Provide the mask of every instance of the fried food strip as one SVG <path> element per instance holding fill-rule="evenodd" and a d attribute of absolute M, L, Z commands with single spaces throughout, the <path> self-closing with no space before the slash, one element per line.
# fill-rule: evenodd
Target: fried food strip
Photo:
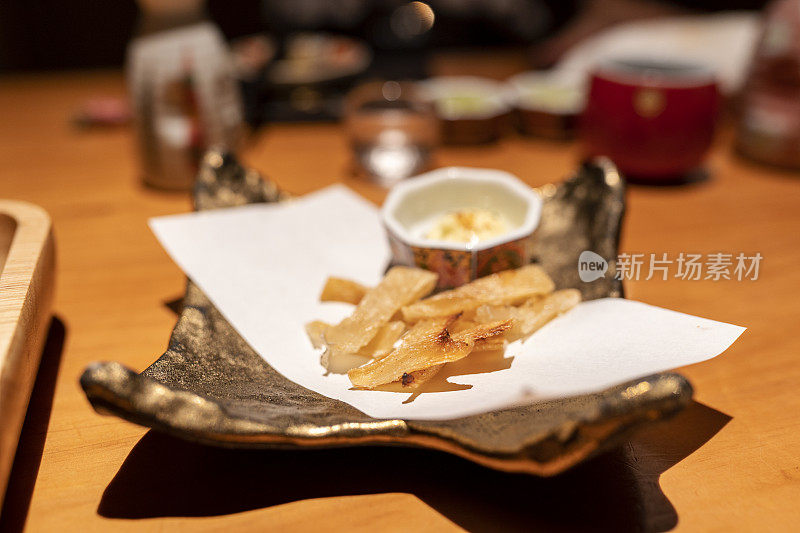
<path fill-rule="evenodd" d="M 504 305 L 515 304 L 538 295 L 553 292 L 554 284 L 547 274 L 538 265 L 529 265 L 515 270 L 504 271 L 484 277 L 455 289 L 443 292 L 416 303 L 403 307 L 402 312 L 404 319 L 409 322 L 414 322 L 427 318 L 446 316 L 474 309 L 482 305 Z"/>
<path fill-rule="evenodd" d="M 476 341 L 474 348 L 474 351 L 494 351 L 503 350 L 506 348 L 508 341 L 503 336 L 498 336 L 498 337 Z"/>
<path fill-rule="evenodd" d="M 554 292 L 542 298 L 535 298 L 518 307 L 504 306 L 480 306 L 475 313 L 475 319 L 480 323 L 486 323 L 510 319 L 514 320 L 514 327 L 504 335 L 507 340 L 512 341 L 529 336 L 557 316 L 570 310 L 581 301 L 580 291 L 574 289 L 567 289 Z"/>
<path fill-rule="evenodd" d="M 383 384 L 401 380 L 403 375 L 432 366 L 424 364 L 426 359 L 450 352 L 453 357 L 462 357 L 468 354 L 472 347 L 468 343 L 452 341 L 447 327 L 453 322 L 454 317 L 443 317 L 417 323 L 407 332 L 400 347 L 385 357 L 349 371 L 348 375 L 353 385 L 371 388 Z M 407 366 L 406 362 L 415 359 L 420 359 L 423 363 L 418 368 L 412 369 Z"/>
<path fill-rule="evenodd" d="M 480 326 L 472 322 L 471 331 L 464 334 L 473 337 L 480 337 L 475 340 L 472 352 L 483 351 L 504 350 L 508 342 L 501 335 L 508 330 L 503 330 L 505 323 L 501 328 Z M 414 389 L 418 388 L 435 376 L 446 364 L 440 364 L 421 370 L 403 374 L 400 381 L 403 387 Z M 450 329 L 454 329 L 461 320 L 459 319 L 452 325 Z M 464 321 L 463 324 L 469 324 L 471 321 Z M 466 330 L 468 328 L 463 328 L 462 331 Z M 453 335 L 457 337 L 458 333 Z"/>
<path fill-rule="evenodd" d="M 366 293 L 352 314 L 337 325 L 329 328 L 326 334 L 326 342 L 329 350 L 335 353 L 356 353 L 374 338 L 381 326 L 388 322 L 399 309 L 415 301 L 431 292 L 436 284 L 438 275 L 425 270 L 398 266 L 391 269 L 377 286 Z"/>
<path fill-rule="evenodd" d="M 472 352 L 504 350 L 507 344 L 507 340 L 501 335 L 505 332 L 495 328 L 488 331 L 482 328 L 480 333 L 482 337 L 475 340 Z M 405 387 L 411 389 L 418 389 L 436 375 L 446 364 L 439 364 L 425 369 L 409 373 L 404 373 L 400 380 L 401 384 Z M 479 330 L 474 325 L 470 335 L 475 335 Z M 450 326 L 453 330 L 460 320 Z M 489 334 L 494 335 L 489 338 Z"/>
<path fill-rule="evenodd" d="M 390 353 L 394 349 L 394 345 L 401 336 L 405 330 L 405 324 L 401 321 L 392 321 L 382 326 L 377 333 L 369 343 L 360 349 L 358 353 L 373 358 L 380 358 Z"/>
<path fill-rule="evenodd" d="M 453 322 L 449 328 L 448 328 L 451 334 L 459 333 L 459 332 L 478 326 L 479 322 L 465 317 L 462 315 Z"/>
<path fill-rule="evenodd" d="M 345 374 L 352 369 L 356 368 L 369 362 L 372 358 L 358 354 L 337 354 L 332 357 L 329 351 L 324 351 L 320 358 L 321 365 L 326 369 L 328 373 L 337 374 Z"/>
<path fill-rule="evenodd" d="M 439 364 L 425 369 L 409 373 L 404 373 L 400 380 L 400 382 L 404 388 L 417 389 L 434 377 L 446 364 Z"/>
<path fill-rule="evenodd" d="M 400 337 L 405 330 L 405 324 L 401 321 L 394 321 L 386 324 L 381 327 L 373 339 L 366 345 L 360 349 L 357 355 L 373 358 L 381 357 L 391 352 L 395 343 Z M 326 331 L 333 326 L 321 321 L 312 321 L 306 325 L 306 331 L 314 348 L 318 349 L 325 346 Z"/>
<path fill-rule="evenodd" d="M 373 388 L 377 386 L 402 380 L 403 376 L 466 357 L 472 350 L 476 341 L 493 337 L 502 333 L 511 327 L 511 320 L 481 325 L 451 335 L 448 328 L 457 316 L 451 316 L 422 321 L 411 328 L 404 339 L 402 345 L 385 357 L 349 371 L 348 375 L 353 385 L 366 388 Z"/>
<path fill-rule="evenodd" d="M 511 328 L 513 324 L 513 320 L 503 320 L 485 324 L 480 324 L 452 335 L 452 338 L 458 341 L 466 341 L 473 344 L 478 341 L 483 341 L 498 336 Z"/>
<path fill-rule="evenodd" d="M 351 280 L 334 277 L 329 277 L 327 280 L 320 296 L 320 301 L 327 301 L 342 302 L 357 305 L 369 289 L 363 285 Z"/>
<path fill-rule="evenodd" d="M 314 348 L 317 349 L 324 347 L 325 343 L 325 332 L 332 326 L 322 321 L 313 321 L 305 325 L 305 327 L 307 334 Z"/>
<path fill-rule="evenodd" d="M 519 308 L 525 312 L 530 311 L 530 313 L 522 323 L 521 326 L 524 335 L 530 335 L 558 316 L 567 312 L 581 302 L 581 293 L 576 289 L 564 289 L 552 293 L 544 298 L 528 302 Z"/>

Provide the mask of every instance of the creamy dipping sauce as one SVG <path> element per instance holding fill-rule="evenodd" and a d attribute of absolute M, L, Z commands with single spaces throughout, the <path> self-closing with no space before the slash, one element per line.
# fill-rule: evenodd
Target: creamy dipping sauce
<path fill-rule="evenodd" d="M 496 237 L 508 232 L 512 228 L 507 219 L 498 213 L 484 209 L 464 209 L 443 214 L 436 218 L 425 235 L 426 239 L 463 243 L 475 243 Z"/>

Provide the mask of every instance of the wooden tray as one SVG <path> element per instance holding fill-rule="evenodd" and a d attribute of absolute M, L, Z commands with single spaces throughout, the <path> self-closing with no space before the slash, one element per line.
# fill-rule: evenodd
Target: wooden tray
<path fill-rule="evenodd" d="M 0 501 L 2 501 L 15 453 L 20 432 L 38 367 L 51 309 L 55 271 L 54 243 L 49 215 L 40 207 L 20 201 L 0 200 Z"/>

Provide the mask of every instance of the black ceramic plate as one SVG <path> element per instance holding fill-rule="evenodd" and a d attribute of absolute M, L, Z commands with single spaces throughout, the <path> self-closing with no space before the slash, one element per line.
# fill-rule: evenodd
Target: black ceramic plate
<path fill-rule="evenodd" d="M 195 285 L 188 282 L 182 310 L 165 353 L 140 375 L 117 363 L 95 363 L 86 369 L 80 382 L 90 402 L 97 410 L 192 441 L 228 447 L 256 448 L 373 445 L 417 446 L 443 450 L 496 469 L 544 475 L 556 474 L 618 443 L 643 424 L 672 415 L 690 403 L 692 388 L 684 377 L 673 373 L 661 373 L 593 394 L 536 403 L 452 420 L 438 421 L 409 421 L 398 419 L 373 419 L 347 404 L 305 389 L 277 373 L 248 345 Z M 604 257 L 615 257 L 624 206 L 624 183 L 609 161 L 599 160 L 584 164 L 574 176 L 559 184 L 539 188 L 545 200 L 542 221 L 536 235 L 537 260 L 552 277 L 558 288 L 578 287 L 585 298 L 622 297 L 622 285 L 611 276 L 585 284 L 578 279 L 577 262 L 581 250 L 592 250 Z M 252 171 L 242 168 L 232 157 L 213 152 L 206 155 L 195 192 L 195 208 L 202 210 L 260 202 L 279 201 L 284 197 L 275 186 Z M 612 260 L 609 272 L 616 271 Z"/>

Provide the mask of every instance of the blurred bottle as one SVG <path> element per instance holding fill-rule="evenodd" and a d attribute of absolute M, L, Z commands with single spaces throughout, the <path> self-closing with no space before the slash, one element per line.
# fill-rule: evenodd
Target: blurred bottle
<path fill-rule="evenodd" d="M 742 100 L 742 111 L 736 144 L 739 152 L 756 160 L 793 169 L 800 169 L 800 0 L 780 0 L 771 4 L 767 9 L 763 32 L 751 65 Z"/>
<path fill-rule="evenodd" d="M 136 123 L 143 179 L 146 184 L 163 189 L 184 190 L 191 189 L 203 152 L 211 146 L 233 150 L 242 132 L 241 99 L 227 47 L 219 30 L 204 17 L 200 0 L 139 0 L 142 16 L 139 32 L 128 47 L 127 71 L 129 90 Z"/>

